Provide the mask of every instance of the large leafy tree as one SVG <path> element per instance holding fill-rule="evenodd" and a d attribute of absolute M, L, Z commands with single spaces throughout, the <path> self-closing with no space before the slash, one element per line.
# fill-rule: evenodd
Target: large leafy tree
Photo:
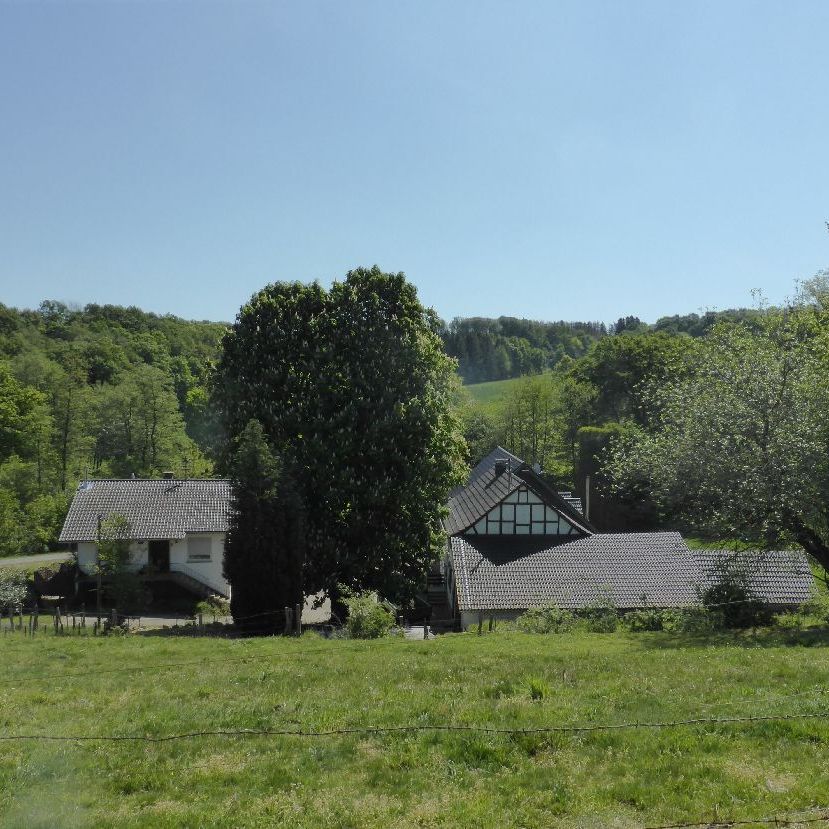
<path fill-rule="evenodd" d="M 771 547 L 795 541 L 829 570 L 829 385 L 826 380 L 828 315 L 817 306 L 781 312 L 770 312 L 749 325 L 721 323 L 702 341 L 688 373 L 649 387 L 643 398 L 651 411 L 658 414 L 649 427 L 635 429 L 612 450 L 605 468 L 619 489 L 651 491 L 667 517 L 682 518 L 694 527 L 727 537 L 745 537 Z"/>
<path fill-rule="evenodd" d="M 417 591 L 440 544 L 439 515 L 450 489 L 462 477 L 464 445 L 451 403 L 454 386 L 454 362 L 443 353 L 437 317 L 419 303 L 415 289 L 402 274 L 386 274 L 375 268 L 354 270 L 327 292 L 317 284 L 278 283 L 267 286 L 242 308 L 231 331 L 226 335 L 217 375 L 216 398 L 229 442 L 234 440 L 252 418 L 260 421 L 271 446 L 278 447 L 307 511 L 307 545 L 306 585 L 309 590 L 325 589 L 334 595 L 338 584 L 377 591 L 393 599 L 405 599 Z"/>
<path fill-rule="evenodd" d="M 641 394 L 649 383 L 660 383 L 678 375 L 686 365 L 686 356 L 694 350 L 695 342 L 689 338 L 673 336 L 663 333 L 626 333 L 604 338 L 571 369 L 573 378 L 596 388 L 596 396 L 592 404 L 594 417 L 597 422 L 633 420 L 644 425 L 652 412 Z"/>

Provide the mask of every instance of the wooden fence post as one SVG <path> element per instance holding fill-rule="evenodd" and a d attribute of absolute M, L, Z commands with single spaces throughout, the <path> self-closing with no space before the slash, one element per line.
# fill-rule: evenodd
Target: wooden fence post
<path fill-rule="evenodd" d="M 295 631 L 297 636 L 302 636 L 302 605 L 296 603 L 295 608 Z"/>
<path fill-rule="evenodd" d="M 479 611 L 478 628 L 478 636 L 482 635 L 483 624 L 483 620 L 484 616 L 483 611 Z"/>
<path fill-rule="evenodd" d="M 292 611 L 290 607 L 286 606 L 284 608 L 284 635 L 289 635 L 292 629 Z"/>

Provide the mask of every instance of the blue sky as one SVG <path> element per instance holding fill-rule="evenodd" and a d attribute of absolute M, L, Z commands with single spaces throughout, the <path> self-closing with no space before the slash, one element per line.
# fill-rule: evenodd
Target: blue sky
<path fill-rule="evenodd" d="M 829 95 L 827 91 L 829 2 L 691 2 L 331 2 L 4 3 L 0 12 L 0 302 L 34 308 L 42 299 L 127 304 L 188 317 L 231 320 L 242 303 L 263 284 L 284 278 L 325 283 L 362 263 L 405 272 L 443 317 L 506 314 L 533 318 L 612 320 L 631 313 L 651 322 L 661 315 L 751 304 L 750 289 L 759 288 L 774 302 L 791 293 L 793 281 L 829 266 Z"/>

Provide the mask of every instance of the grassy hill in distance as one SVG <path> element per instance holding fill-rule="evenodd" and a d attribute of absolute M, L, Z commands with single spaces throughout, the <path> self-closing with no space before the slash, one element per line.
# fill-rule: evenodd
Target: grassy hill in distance
<path fill-rule="evenodd" d="M 465 385 L 463 386 L 470 394 L 475 401 L 488 409 L 496 408 L 503 398 L 520 384 L 527 379 L 527 376 Z M 531 375 L 536 377 L 541 375 Z"/>

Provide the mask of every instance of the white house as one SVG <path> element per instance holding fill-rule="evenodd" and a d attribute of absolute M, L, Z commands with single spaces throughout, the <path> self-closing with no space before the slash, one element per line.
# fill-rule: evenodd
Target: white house
<path fill-rule="evenodd" d="M 135 569 L 151 579 L 169 579 L 198 594 L 206 595 L 212 593 L 229 598 L 230 587 L 222 573 L 224 549 L 231 499 L 230 481 L 222 479 L 175 479 L 170 475 L 160 479 L 97 479 L 80 482 L 58 540 L 76 548 L 79 570 L 89 576 L 95 575 L 98 556 L 99 523 L 114 515 L 122 515 L 129 524 L 128 534 L 131 544 L 131 563 Z"/>

